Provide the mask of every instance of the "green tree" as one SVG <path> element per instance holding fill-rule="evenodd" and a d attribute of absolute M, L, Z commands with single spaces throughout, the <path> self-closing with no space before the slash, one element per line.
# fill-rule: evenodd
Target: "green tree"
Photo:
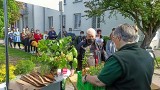
<path fill-rule="evenodd" d="M 144 46 L 149 46 L 149 45 L 156 34 L 157 31 L 160 27 L 160 0 L 95 0 L 91 1 L 85 2 L 85 6 L 89 9 L 85 11 L 87 13 L 86 17 L 99 16 L 104 15 L 104 12 L 109 10 L 110 14 L 109 16 L 113 16 L 117 14 L 118 13 L 122 14 L 125 18 L 128 18 L 135 22 L 140 30 L 142 31 L 145 36 L 145 37 L 141 45 L 142 48 L 146 47 Z"/>
<path fill-rule="evenodd" d="M 15 21 L 19 19 L 20 15 L 20 10 L 22 6 L 22 3 L 17 2 L 14 0 L 8 0 L 8 6 L 7 4 L 8 8 L 8 18 L 9 22 L 8 23 L 9 25 L 14 23 Z M 4 17 L 3 2 L 5 0 L 0 0 L 0 36 L 2 36 L 3 32 L 3 30 L 2 30 L 4 26 Z"/>

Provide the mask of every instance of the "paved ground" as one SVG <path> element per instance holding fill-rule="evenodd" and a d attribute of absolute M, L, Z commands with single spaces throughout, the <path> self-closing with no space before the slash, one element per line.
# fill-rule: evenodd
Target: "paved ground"
<path fill-rule="evenodd" d="M 155 69 L 154 74 L 152 79 L 152 83 L 153 83 L 158 86 L 160 87 L 160 69 Z"/>
<path fill-rule="evenodd" d="M 152 81 L 153 84 L 154 82 L 154 84 L 159 86 L 160 88 L 160 69 L 155 69 Z M 74 89 L 73 85 L 69 82 L 67 82 L 66 89 L 67 90 L 74 90 Z M 160 50 L 154 50 L 154 54 L 155 52 L 156 57 L 160 57 Z M 4 44 L 3 40 L 0 40 L 0 44 Z M 76 76 L 75 79 L 76 81 Z"/>
<path fill-rule="evenodd" d="M 3 44 L 4 43 L 3 40 L 0 40 L 0 44 Z"/>

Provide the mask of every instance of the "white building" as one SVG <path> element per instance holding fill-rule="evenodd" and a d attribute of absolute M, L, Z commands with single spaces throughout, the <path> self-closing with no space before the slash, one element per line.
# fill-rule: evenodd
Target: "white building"
<path fill-rule="evenodd" d="M 156 34 L 156 35 L 153 39 L 150 45 L 152 48 L 152 49 L 156 49 L 160 48 L 160 29 L 159 29 Z"/>
<path fill-rule="evenodd" d="M 87 14 L 84 11 L 88 9 L 84 6 L 84 2 L 88 1 L 90 0 L 64 0 L 64 4 L 63 21 L 62 25 L 66 28 L 64 28 L 66 31 L 73 30 L 71 31 L 77 35 L 79 35 L 80 30 L 81 31 L 85 31 L 89 28 L 91 27 L 96 29 L 99 28 L 102 30 L 102 35 L 105 36 L 109 36 L 110 33 L 112 29 L 113 28 L 119 25 L 119 24 L 128 23 L 133 25 L 134 24 L 133 21 L 129 20 L 128 18 L 124 19 L 123 15 L 117 14 L 117 17 L 108 18 L 109 14 L 109 12 L 105 12 L 105 15 L 107 16 L 104 17 L 105 23 L 101 22 L 100 23 L 100 18 L 104 18 L 103 17 L 95 17 L 88 19 L 88 17 L 82 17 Z M 20 30 L 21 32 L 22 28 L 23 28 L 27 26 L 31 29 L 31 28 L 38 29 L 43 33 L 44 31 L 48 31 L 50 27 L 54 27 L 56 32 L 58 33 L 60 30 L 60 12 L 55 10 L 53 10 L 46 8 L 29 4 L 25 4 L 25 10 L 22 10 L 22 14 L 20 19 L 21 20 L 17 21 L 16 28 L 17 26 Z M 142 36 L 140 32 L 140 41 L 142 41 L 143 35 Z M 159 47 L 159 43 L 157 46 L 155 47 Z M 151 46 L 154 46 L 155 45 L 155 44 Z M 159 40 L 157 41 L 159 42 Z"/>
<path fill-rule="evenodd" d="M 82 17 L 87 13 L 83 12 L 88 9 L 84 6 L 84 2 L 89 0 L 64 0 L 64 4 L 63 21 L 63 26 L 65 26 L 65 30 L 67 30 L 68 32 L 69 29 L 77 35 L 79 35 L 80 30 L 85 31 L 91 27 L 95 28 L 99 28 L 102 29 L 103 35 L 105 35 L 105 36 L 110 34 L 112 28 L 113 28 L 120 24 L 124 23 L 128 23 L 133 24 L 133 22 L 132 21 L 128 19 L 123 19 L 125 18 L 120 15 L 117 15 L 117 17 L 113 17 L 110 19 L 108 18 L 109 14 L 110 13 L 106 12 L 106 16 L 104 17 L 105 21 L 105 23 L 100 22 L 100 18 L 96 17 L 88 19 L 88 17 Z M 22 10 L 22 16 L 18 22 L 17 23 L 17 27 L 19 27 L 21 31 L 23 29 L 21 28 L 28 26 L 31 30 L 31 28 L 38 29 L 42 32 L 43 32 L 50 29 L 49 28 L 53 26 L 55 28 L 56 32 L 59 32 L 60 28 L 60 12 L 55 10 L 53 10 L 46 8 L 29 4 L 25 4 L 26 9 L 24 10 Z"/>

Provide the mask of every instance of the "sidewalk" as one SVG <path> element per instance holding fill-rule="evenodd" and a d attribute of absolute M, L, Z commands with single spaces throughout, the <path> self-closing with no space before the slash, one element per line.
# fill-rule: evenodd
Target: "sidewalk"
<path fill-rule="evenodd" d="M 0 44 L 4 44 L 4 41 L 0 39 Z"/>
<path fill-rule="evenodd" d="M 160 69 L 156 69 L 155 68 L 154 73 L 152 80 L 152 84 L 153 83 L 160 87 Z"/>
<path fill-rule="evenodd" d="M 0 38 L 0 44 L 5 45 L 5 44 L 4 40 L 1 40 Z M 18 45 L 16 45 L 15 49 L 19 49 Z M 23 50 L 25 48 L 21 46 L 21 50 Z M 13 42 L 12 45 L 13 47 Z M 9 45 L 9 44 L 8 43 L 8 45 Z"/>

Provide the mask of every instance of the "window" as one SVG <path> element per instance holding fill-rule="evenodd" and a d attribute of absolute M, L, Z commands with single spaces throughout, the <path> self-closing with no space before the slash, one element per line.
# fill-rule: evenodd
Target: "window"
<path fill-rule="evenodd" d="M 76 0 L 72 3 L 82 2 L 82 0 Z"/>
<path fill-rule="evenodd" d="M 63 29 L 65 30 L 66 27 L 66 16 L 65 15 L 62 15 L 62 27 L 63 27 Z M 59 18 L 61 20 L 61 15 L 59 15 Z M 61 24 L 59 24 L 59 27 Z M 60 22 L 61 23 L 61 22 Z M 61 27 L 60 27 L 61 28 Z"/>
<path fill-rule="evenodd" d="M 17 28 L 20 28 L 20 20 L 17 20 Z"/>
<path fill-rule="evenodd" d="M 96 28 L 94 29 L 99 28 L 100 28 L 100 17 L 95 17 L 95 15 L 92 19 L 92 28 Z"/>
<path fill-rule="evenodd" d="M 25 26 L 28 26 L 28 17 L 25 17 Z"/>
<path fill-rule="evenodd" d="M 51 17 L 48 17 L 49 24 L 49 28 L 52 28 L 53 26 L 53 16 L 49 16 Z"/>
<path fill-rule="evenodd" d="M 74 29 L 80 29 L 81 23 L 81 13 L 78 13 L 74 14 Z"/>
<path fill-rule="evenodd" d="M 66 27 L 66 16 L 64 14 L 62 17 L 62 25 L 65 29 Z"/>
<path fill-rule="evenodd" d="M 100 22 L 100 17 L 97 17 L 97 28 L 100 28 L 100 24 L 101 20 Z"/>
<path fill-rule="evenodd" d="M 64 5 L 66 5 L 66 0 L 64 0 Z"/>

